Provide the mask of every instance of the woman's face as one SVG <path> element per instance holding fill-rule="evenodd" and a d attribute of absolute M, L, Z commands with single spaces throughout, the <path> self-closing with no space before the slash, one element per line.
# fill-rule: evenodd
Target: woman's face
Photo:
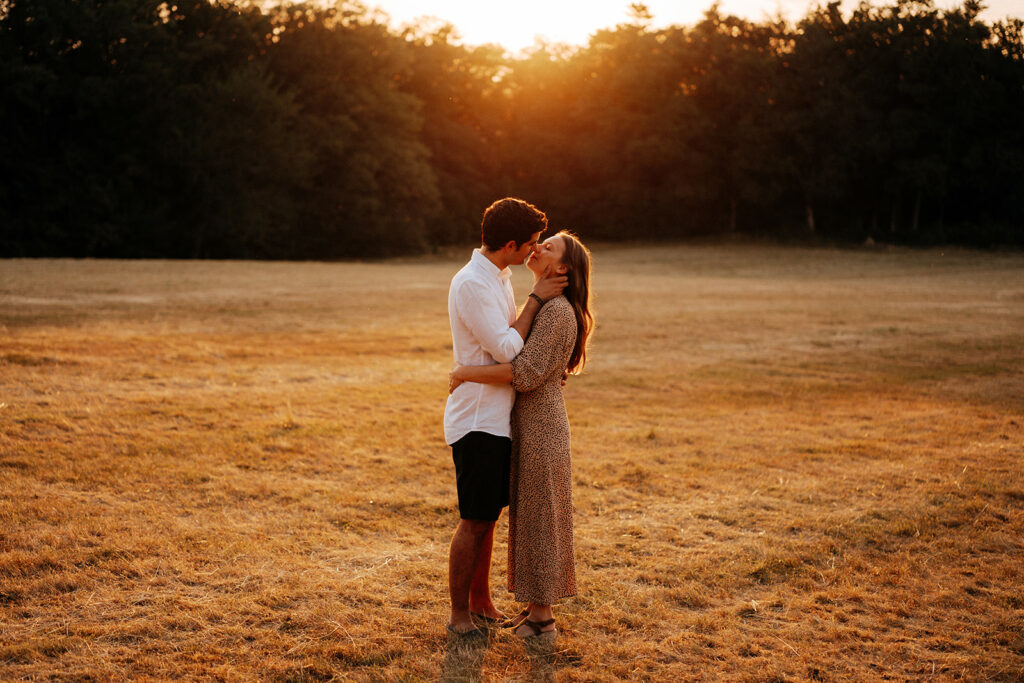
<path fill-rule="evenodd" d="M 546 268 L 550 266 L 552 274 L 565 274 L 569 269 L 562 261 L 565 251 L 565 245 L 564 240 L 561 236 L 555 235 L 538 244 L 526 262 L 527 267 L 534 273 L 539 275 L 543 274 Z"/>

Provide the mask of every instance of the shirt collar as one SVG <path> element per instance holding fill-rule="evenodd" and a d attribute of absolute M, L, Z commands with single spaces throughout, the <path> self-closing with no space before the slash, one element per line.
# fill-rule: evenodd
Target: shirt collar
<path fill-rule="evenodd" d="M 471 260 L 476 266 L 491 276 L 506 281 L 510 279 L 511 275 L 511 271 L 509 267 L 500 270 L 494 263 L 483 254 L 481 248 L 475 248 L 473 252 Z"/>

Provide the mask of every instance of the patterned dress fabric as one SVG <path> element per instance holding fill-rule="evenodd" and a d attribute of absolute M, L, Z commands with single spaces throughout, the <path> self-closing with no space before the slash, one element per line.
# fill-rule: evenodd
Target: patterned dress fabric
<path fill-rule="evenodd" d="M 571 304 L 563 295 L 547 302 L 538 313 L 523 350 L 513 361 L 513 388 L 517 391 L 511 425 L 513 442 L 509 515 L 509 552 L 508 585 L 517 601 L 550 604 L 576 594 L 571 463 L 570 456 L 570 431 L 562 393 L 561 380 L 576 340 L 576 319 Z"/>

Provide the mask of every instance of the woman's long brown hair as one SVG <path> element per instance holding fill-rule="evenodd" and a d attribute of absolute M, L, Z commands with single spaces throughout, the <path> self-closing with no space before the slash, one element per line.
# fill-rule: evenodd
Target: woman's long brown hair
<path fill-rule="evenodd" d="M 561 262 L 568 267 L 568 284 L 563 294 L 570 302 L 574 310 L 577 326 L 577 331 L 575 345 L 569 360 L 567 369 L 572 374 L 579 374 L 584 368 L 586 361 L 588 341 L 595 324 L 595 319 L 590 307 L 590 284 L 591 264 L 590 251 L 569 231 L 563 230 L 556 234 L 564 239 L 565 250 Z"/>

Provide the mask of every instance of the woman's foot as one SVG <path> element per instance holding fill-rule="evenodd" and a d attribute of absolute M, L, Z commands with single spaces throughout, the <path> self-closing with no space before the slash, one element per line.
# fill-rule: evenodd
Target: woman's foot
<path fill-rule="evenodd" d="M 516 628 L 515 633 L 519 638 L 526 640 L 534 638 L 538 638 L 544 634 L 554 634 L 551 636 L 545 636 L 545 638 L 553 638 L 557 631 L 554 618 L 550 618 L 542 621 L 535 621 L 527 618 Z"/>

